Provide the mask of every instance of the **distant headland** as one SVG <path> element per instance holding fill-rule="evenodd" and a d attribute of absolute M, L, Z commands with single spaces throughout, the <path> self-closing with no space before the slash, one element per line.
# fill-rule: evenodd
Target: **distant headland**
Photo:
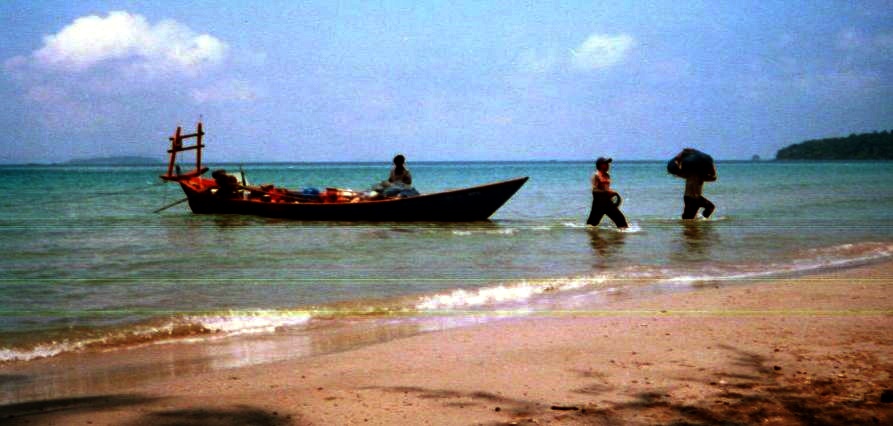
<path fill-rule="evenodd" d="M 893 160 L 893 132 L 885 130 L 886 131 L 857 134 L 852 134 L 847 137 L 828 138 L 806 141 L 788 146 L 779 150 L 776 155 L 776 160 Z"/>
<path fill-rule="evenodd" d="M 155 165 L 163 164 L 162 162 L 156 158 L 136 156 L 112 156 L 108 157 L 100 157 L 80 159 L 73 159 L 60 164 L 67 165 L 79 165 L 102 166 L 132 166 Z"/>

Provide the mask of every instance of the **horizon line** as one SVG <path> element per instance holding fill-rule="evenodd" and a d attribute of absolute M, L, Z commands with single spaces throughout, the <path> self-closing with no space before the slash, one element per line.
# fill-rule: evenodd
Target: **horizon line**
<path fill-rule="evenodd" d="M 233 161 L 229 160 L 221 161 L 203 161 L 203 164 L 240 165 L 265 165 L 276 164 L 291 165 L 330 164 L 335 165 L 358 164 L 391 164 L 390 160 L 327 161 L 282 161 L 278 160 L 270 161 Z M 138 167 L 167 165 L 166 161 L 138 163 L 116 163 L 112 162 L 80 163 L 80 161 L 88 161 L 92 159 L 75 159 L 56 162 L 0 162 L 0 166 L 129 166 Z M 594 159 L 552 159 L 548 160 L 426 160 L 406 161 L 411 164 L 449 164 L 474 163 L 594 163 Z M 715 162 L 743 162 L 802 161 L 861 161 L 859 160 L 777 160 L 773 158 L 756 160 L 750 159 L 716 159 Z M 669 161 L 664 159 L 614 159 L 614 163 L 652 163 Z M 864 161 L 882 161 L 880 160 L 860 160 Z M 97 162 L 104 159 L 96 158 Z"/>

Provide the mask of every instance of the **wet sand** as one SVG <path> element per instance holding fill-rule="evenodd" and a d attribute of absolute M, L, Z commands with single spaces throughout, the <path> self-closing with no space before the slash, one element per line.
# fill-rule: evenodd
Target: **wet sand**
<path fill-rule="evenodd" d="M 329 353 L 232 368 L 173 368 L 148 380 L 138 370 L 114 376 L 101 386 L 80 388 L 61 396 L 0 405 L 0 424 L 261 424 L 670 424 L 893 424 L 893 263 L 887 263 L 810 276 L 719 287 L 708 285 L 697 290 L 622 300 L 597 310 L 565 312 L 402 337 L 398 333 L 379 342 Z M 140 358 L 172 356 L 186 345 L 163 345 L 147 351 L 119 351 L 101 355 L 127 372 Z M 4 368 L 0 383 L 35 379 Z M 71 364 L 75 357 L 61 357 L 46 364 Z"/>

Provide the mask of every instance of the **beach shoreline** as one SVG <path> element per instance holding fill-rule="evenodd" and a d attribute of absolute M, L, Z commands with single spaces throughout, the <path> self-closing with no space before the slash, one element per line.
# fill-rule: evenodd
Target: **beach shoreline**
<path fill-rule="evenodd" d="M 0 418 L 7 424 L 167 424 L 208 421 L 212 424 L 551 424 L 648 424 L 683 422 L 701 424 L 724 422 L 782 424 L 889 423 L 893 418 L 893 377 L 893 302 L 887 296 L 893 288 L 893 261 L 858 267 L 736 285 L 705 285 L 693 290 L 616 300 L 606 307 L 545 314 L 425 333 L 416 330 L 390 331 L 315 355 L 288 354 L 240 366 L 181 365 L 164 362 L 185 345 L 157 345 L 147 350 L 123 350 L 100 354 L 112 379 L 100 386 L 88 381 L 78 388 L 67 382 L 54 392 L 0 405 Z M 42 362 L 46 372 L 96 360 L 97 354 L 65 355 Z M 40 380 L 4 367 L 0 372 L 4 384 Z M 275 339 L 284 339 L 269 351 L 288 350 L 288 340 L 297 336 L 256 337 L 257 350 Z M 166 372 L 140 378 L 133 365 L 151 366 L 153 358 Z M 377 333 L 360 328 L 355 335 Z"/>

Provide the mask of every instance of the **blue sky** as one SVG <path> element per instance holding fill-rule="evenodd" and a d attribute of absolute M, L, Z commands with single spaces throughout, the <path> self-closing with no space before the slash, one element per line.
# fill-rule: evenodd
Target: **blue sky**
<path fill-rule="evenodd" d="M 107 155 L 165 156 L 166 139 L 178 124 L 190 127 L 202 116 L 208 135 L 207 157 L 214 161 L 386 161 L 399 151 L 412 160 L 544 160 L 589 159 L 606 154 L 618 159 L 663 159 L 690 145 L 722 159 L 769 158 L 781 147 L 802 140 L 893 128 L 893 5 L 890 1 L 628 2 L 445 2 L 423 1 L 362 2 L 14 1 L 0 2 L 0 129 L 0 163 L 48 162 Z"/>

